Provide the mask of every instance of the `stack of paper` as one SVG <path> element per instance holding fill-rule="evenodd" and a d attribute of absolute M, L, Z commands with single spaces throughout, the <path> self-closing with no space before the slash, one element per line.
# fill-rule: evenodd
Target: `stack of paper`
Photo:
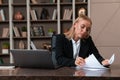
<path fill-rule="evenodd" d="M 84 69 L 95 70 L 106 69 L 110 69 L 108 68 L 107 68 L 100 64 L 96 58 L 92 53 L 88 58 L 85 59 L 85 65 L 81 67 L 79 66 L 75 67 L 78 69 L 83 68 Z M 114 53 L 111 58 L 109 60 L 109 64 L 112 64 L 114 61 Z"/>

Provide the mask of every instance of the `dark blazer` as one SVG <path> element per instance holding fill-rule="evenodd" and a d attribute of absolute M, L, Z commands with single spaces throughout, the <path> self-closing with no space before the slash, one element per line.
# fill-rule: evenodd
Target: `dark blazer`
<path fill-rule="evenodd" d="M 73 57 L 73 50 L 72 41 L 67 39 L 64 34 L 56 34 L 58 35 L 53 35 L 52 40 L 52 53 L 55 54 L 55 57 L 58 64 L 64 66 L 75 66 L 75 59 Z M 93 53 L 100 63 L 105 59 L 99 54 L 99 53 L 92 40 L 91 35 L 89 38 L 85 39 L 81 39 L 80 44 L 81 46 L 80 47 L 79 56 L 83 58 L 85 58 L 89 56 L 89 55 Z"/>

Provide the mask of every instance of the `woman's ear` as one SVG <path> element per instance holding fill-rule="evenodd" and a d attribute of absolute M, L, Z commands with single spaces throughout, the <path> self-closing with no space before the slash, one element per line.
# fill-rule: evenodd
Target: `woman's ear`
<path fill-rule="evenodd" d="M 77 25 L 77 23 L 74 23 L 73 26 L 75 29 Z"/>

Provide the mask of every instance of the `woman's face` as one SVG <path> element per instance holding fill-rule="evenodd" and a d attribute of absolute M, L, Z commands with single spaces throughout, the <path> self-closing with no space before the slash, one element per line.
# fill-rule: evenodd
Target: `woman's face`
<path fill-rule="evenodd" d="M 84 38 L 87 38 L 90 33 L 91 29 L 91 23 L 88 21 L 83 19 L 79 19 L 79 21 L 74 24 L 75 32 L 75 38 L 82 38 L 80 39 Z"/>

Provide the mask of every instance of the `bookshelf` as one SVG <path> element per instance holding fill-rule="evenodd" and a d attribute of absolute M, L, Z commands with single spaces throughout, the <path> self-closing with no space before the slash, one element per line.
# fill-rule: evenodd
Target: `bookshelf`
<path fill-rule="evenodd" d="M 1 29 L 0 34 L 0 57 L 5 58 L 3 60 L 7 62 L 9 62 L 9 57 L 8 59 L 9 55 L 7 54 L 2 54 L 3 50 L 3 47 L 2 47 L 4 43 L 9 43 L 9 37 L 10 39 L 9 34 L 9 5 L 8 0 L 1 0 L 0 3 L 0 31 Z"/>
<path fill-rule="evenodd" d="M 88 9 L 90 2 L 89 0 L 2 0 L 2 4 L 0 4 L 0 11 L 1 9 L 4 11 L 5 19 L 6 20 L 0 21 L 0 29 L 2 30 L 8 28 L 8 35 L 5 36 L 7 37 L 2 37 L 3 33 L 4 32 L 0 32 L 0 57 L 2 57 L 3 56 L 2 51 L 2 43 L 5 42 L 9 42 L 10 44 L 10 49 L 32 49 L 31 45 L 31 41 L 32 41 L 37 49 L 44 48 L 44 45 L 47 44 L 51 44 L 51 37 L 52 33 L 49 32 L 53 31 L 54 34 L 64 33 L 67 29 L 69 29 L 77 16 L 78 10 L 83 7 L 84 8 L 86 9 L 86 15 L 89 15 L 89 11 Z M 27 31 L 26 37 L 22 36 L 22 28 L 25 27 L 26 27 Z M 12 63 L 13 63 L 13 59 L 11 53 L 8 53 L 7 55 L 8 59 L 10 54 L 10 58 L 9 62 Z M 5 55 L 6 57 L 6 54 Z"/>

